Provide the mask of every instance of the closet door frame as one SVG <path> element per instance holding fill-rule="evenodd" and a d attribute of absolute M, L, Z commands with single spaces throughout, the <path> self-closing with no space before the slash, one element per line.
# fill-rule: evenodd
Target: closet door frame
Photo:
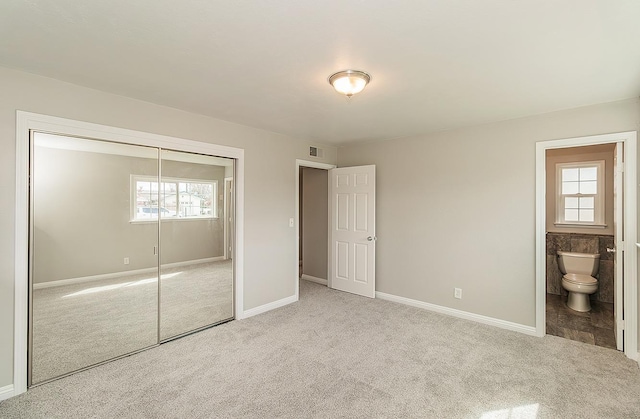
<path fill-rule="evenodd" d="M 14 396 L 27 391 L 28 364 L 29 286 L 29 188 L 30 166 L 30 132 L 34 131 L 144 146 L 175 150 L 235 159 L 234 169 L 235 193 L 235 220 L 233 273 L 234 271 L 234 297 L 235 319 L 241 319 L 245 317 L 243 302 L 244 218 L 244 150 L 238 148 L 114 127 L 22 111 L 17 111 L 16 120 L 16 193 L 15 246 L 14 319 Z"/>

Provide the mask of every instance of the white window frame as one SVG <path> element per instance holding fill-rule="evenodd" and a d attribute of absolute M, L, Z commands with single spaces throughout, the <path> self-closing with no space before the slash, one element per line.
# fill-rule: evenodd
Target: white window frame
<path fill-rule="evenodd" d="M 556 164 L 556 220 L 555 225 L 559 227 L 573 227 L 577 226 L 591 228 L 605 228 L 605 195 L 605 160 L 599 160 L 597 161 L 568 162 Z M 565 221 L 565 195 L 562 194 L 562 170 L 572 168 L 583 168 L 585 167 L 596 167 L 597 171 L 597 192 L 593 195 L 586 195 L 594 197 L 594 222 L 574 221 Z M 581 194 L 573 194 L 569 196 L 581 197 Z"/>
<path fill-rule="evenodd" d="M 163 218 L 160 219 L 164 221 L 169 221 L 215 219 L 219 219 L 218 210 L 218 181 L 214 180 L 194 179 L 161 177 L 161 183 L 193 183 L 208 184 L 212 185 L 212 215 L 190 216 L 183 217 L 179 216 Z M 137 218 L 137 182 L 158 182 L 157 176 L 139 175 L 130 175 L 130 223 L 156 222 L 159 218 Z M 180 199 L 176 199 L 177 213 L 179 213 L 180 203 Z M 160 187 L 158 190 L 158 208 L 160 204 Z"/>

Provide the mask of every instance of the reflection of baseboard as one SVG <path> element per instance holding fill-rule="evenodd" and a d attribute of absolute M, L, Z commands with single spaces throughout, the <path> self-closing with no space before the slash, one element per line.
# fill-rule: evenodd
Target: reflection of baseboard
<path fill-rule="evenodd" d="M 89 276 L 58 280 L 34 284 L 34 289 L 41 289 L 88 282 L 116 278 L 124 276 L 144 274 L 158 273 L 156 267 L 151 268 L 147 268 L 135 270 L 125 271 L 103 274 Z M 162 265 L 163 268 L 171 268 L 225 260 L 223 256 L 218 256 L 216 257 L 172 263 Z"/>
<path fill-rule="evenodd" d="M 327 286 L 328 286 L 328 282 L 327 279 L 311 276 L 306 274 L 302 274 L 301 277 L 301 279 Z"/>
<path fill-rule="evenodd" d="M 180 262 L 171 263 L 162 265 L 163 268 L 172 268 L 176 267 L 193 265 L 197 264 L 213 262 L 225 260 L 225 256 L 218 256 L 216 257 L 206 258 L 204 259 L 192 260 Z"/>

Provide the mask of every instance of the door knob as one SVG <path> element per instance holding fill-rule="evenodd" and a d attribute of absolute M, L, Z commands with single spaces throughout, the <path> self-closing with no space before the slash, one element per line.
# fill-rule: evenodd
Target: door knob
<path fill-rule="evenodd" d="M 375 236 L 368 236 L 367 239 L 369 241 L 376 241 L 377 239 L 377 237 Z"/>
<path fill-rule="evenodd" d="M 615 253 L 616 251 L 616 249 L 615 248 L 611 248 L 607 247 L 606 250 L 609 253 Z"/>

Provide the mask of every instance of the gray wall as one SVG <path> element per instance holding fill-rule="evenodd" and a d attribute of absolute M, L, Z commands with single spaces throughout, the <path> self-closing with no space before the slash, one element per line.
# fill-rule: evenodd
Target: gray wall
<path fill-rule="evenodd" d="M 152 248 L 157 244 L 157 223 L 130 223 L 131 204 L 130 175 L 157 176 L 157 161 L 152 159 L 41 147 L 35 147 L 34 191 L 34 282 L 39 283 L 58 280 L 155 267 L 157 262 Z M 223 231 L 222 218 L 211 220 L 170 220 L 162 222 L 162 253 L 163 264 L 208 258 L 223 255 Z M 223 187 L 224 167 L 163 160 L 163 176 L 217 181 Z M 124 265 L 124 257 L 129 257 L 130 265 Z"/>
<path fill-rule="evenodd" d="M 0 189 L 7 199 L 0 200 L 0 304 L 0 387 L 13 383 L 14 271 L 15 167 L 16 109 L 107 125 L 241 148 L 245 150 L 245 222 L 244 305 L 247 310 L 294 295 L 295 290 L 296 242 L 295 228 L 290 228 L 288 224 L 295 211 L 295 174 L 296 160 L 307 158 L 310 143 L 285 136 L 149 103 L 78 86 L 56 80 L 0 67 L 0 143 L 3 151 L 0 155 Z M 324 157 L 318 161 L 335 164 L 337 148 L 323 145 Z"/>
<path fill-rule="evenodd" d="M 377 226 L 376 287 L 378 291 L 530 326 L 535 325 L 535 142 L 624 131 L 639 130 L 640 100 L 633 99 L 474 127 L 403 139 L 349 146 L 339 149 L 339 166 L 377 164 Z M 463 288 L 463 300 L 453 299 L 454 287 Z"/>
<path fill-rule="evenodd" d="M 328 171 L 320 169 L 301 167 L 302 177 L 302 224 L 303 274 L 313 276 L 318 278 L 327 279 L 328 247 Z"/>

